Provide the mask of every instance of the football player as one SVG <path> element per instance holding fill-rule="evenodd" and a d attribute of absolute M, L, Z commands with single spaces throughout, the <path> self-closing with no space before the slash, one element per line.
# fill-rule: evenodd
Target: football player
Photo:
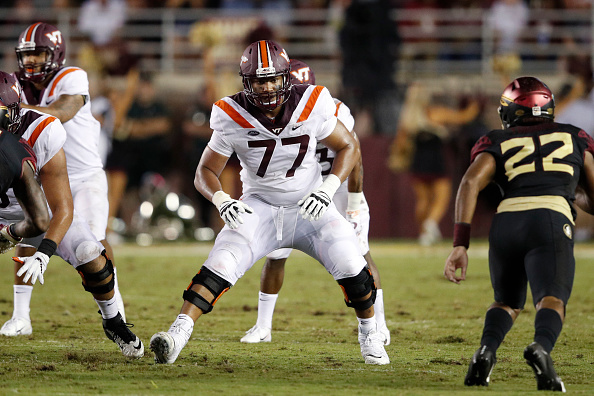
<path fill-rule="evenodd" d="M 105 253 L 103 245 L 96 240 L 87 223 L 75 212 L 67 172 L 66 157 L 63 147 L 67 139 L 66 131 L 57 117 L 34 110 L 21 108 L 21 87 L 14 76 L 0 71 L 0 99 L 12 111 L 8 130 L 25 140 L 35 154 L 38 164 L 38 174 L 52 214 L 48 230 L 45 235 L 35 238 L 25 238 L 16 245 L 16 276 L 21 280 L 14 285 L 15 294 L 24 294 L 29 296 L 24 300 L 18 300 L 25 306 L 16 306 L 12 317 L 0 330 L 1 334 L 11 336 L 32 334 L 32 328 L 29 314 L 30 289 L 37 279 L 43 284 L 43 274 L 51 256 L 55 253 L 73 266 L 79 273 L 83 280 L 84 289 L 93 295 L 102 315 L 104 331 L 108 338 L 117 344 L 126 357 L 142 357 L 144 350 L 141 341 L 131 332 L 119 313 L 115 299 L 113 266 Z M 11 228 L 11 223 L 23 218 L 23 211 L 9 190 L 9 206 L 0 209 L 0 223 Z"/>
<path fill-rule="evenodd" d="M 333 197 L 360 157 L 359 147 L 354 137 L 335 116 L 336 106 L 326 87 L 311 85 L 291 85 L 289 56 L 280 45 L 272 41 L 262 40 L 250 44 L 241 55 L 240 69 L 244 90 L 232 96 L 223 98 L 214 104 L 211 116 L 212 137 L 198 164 L 193 185 L 216 206 L 226 225 L 218 235 L 208 258 L 183 295 L 184 301 L 180 313 L 167 332 L 160 332 L 152 336 L 150 345 L 157 363 L 173 363 L 190 338 L 196 320 L 203 314 L 210 312 L 218 299 L 258 260 L 278 248 L 296 248 L 319 260 L 343 289 L 347 305 L 353 307 L 359 320 L 359 338 L 362 354 L 367 364 L 389 364 L 389 358 L 385 351 L 383 338 L 377 329 L 373 306 L 376 288 L 373 278 L 360 251 L 354 229 L 331 202 Z M 243 195 L 238 201 L 222 191 L 219 177 L 229 158 L 235 152 L 240 161 Z M 329 175 L 322 181 L 320 165 L 315 156 L 318 140 L 336 153 Z"/>
<path fill-rule="evenodd" d="M 385 322 L 383 302 L 383 291 L 381 287 L 379 272 L 370 254 L 368 241 L 369 223 L 369 209 L 363 193 L 363 175 L 362 162 L 360 157 L 347 180 L 342 183 L 334 196 L 333 201 L 338 210 L 352 225 L 357 235 L 361 251 L 374 278 L 377 289 L 374 307 L 378 330 L 384 338 L 384 345 L 390 344 L 390 334 Z M 252 327 L 240 341 L 246 343 L 271 342 L 271 335 L 272 319 L 278 295 L 283 283 L 285 263 L 290 254 L 292 249 L 280 249 L 267 255 L 267 258 L 262 270 L 258 303 L 258 316 L 256 325 Z M 305 63 L 295 59 L 290 59 L 291 81 L 293 85 L 304 84 L 315 85 L 315 72 Z M 354 119 L 348 107 L 338 99 L 334 99 L 336 106 L 336 116 L 356 139 L 356 135 L 353 129 L 354 125 Z M 324 179 L 330 172 L 335 153 L 321 144 L 316 147 L 316 154 L 322 168 L 322 175 Z"/>
<path fill-rule="evenodd" d="M 573 239 L 575 212 L 573 208 L 576 186 L 580 185 L 588 199 L 577 201 L 585 211 L 594 212 L 587 203 L 594 197 L 594 140 L 578 127 L 554 122 L 554 97 L 547 85 L 535 77 L 520 77 L 511 82 L 505 89 L 500 100 L 499 114 L 504 129 L 491 131 L 476 143 L 471 153 L 471 163 L 462 180 L 458 190 L 455 207 L 454 249 L 446 260 L 444 274 L 447 279 L 458 284 L 466 278 L 471 221 L 476 207 L 478 193 L 492 181 L 500 186 L 504 195 L 492 222 L 489 240 L 489 265 L 495 302 L 487 310 L 480 347 L 472 357 L 464 383 L 468 386 L 488 386 L 491 373 L 496 362 L 496 351 L 524 306 L 529 283 L 536 312 L 534 323 L 534 341 L 524 349 L 523 356 L 535 373 L 538 390 L 565 391 L 564 384 L 556 374 L 550 354 L 562 329 L 575 272 L 574 243 Z"/>
<path fill-rule="evenodd" d="M 105 247 L 107 257 L 114 259 L 112 249 L 105 239 L 108 213 L 107 188 L 107 180 L 99 153 L 100 124 L 91 114 L 88 78 L 86 72 L 78 67 L 65 67 L 66 45 L 65 39 L 57 28 L 46 23 L 39 22 L 31 25 L 21 33 L 16 50 L 19 70 L 16 74 L 23 89 L 24 95 L 22 107 L 37 110 L 52 115 L 61 121 L 67 133 L 67 140 L 63 147 L 67 160 L 67 168 L 75 208 L 79 216 L 86 221 L 95 236 Z M 28 309 L 32 288 L 27 288 L 27 293 L 14 293 L 14 318 L 19 307 Z M 125 321 L 125 311 L 118 285 L 116 270 L 114 266 L 114 291 L 119 311 Z M 4 328 L 0 331 L 4 334 L 18 330 L 11 325 L 12 330 Z M 16 284 L 23 284 L 17 277 Z"/>

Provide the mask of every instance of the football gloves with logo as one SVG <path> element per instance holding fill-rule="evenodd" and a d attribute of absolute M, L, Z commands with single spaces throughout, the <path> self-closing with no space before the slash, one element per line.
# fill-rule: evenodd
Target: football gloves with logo
<path fill-rule="evenodd" d="M 217 208 L 221 217 L 229 228 L 234 229 L 238 228 L 240 224 L 243 224 L 243 220 L 240 214 L 245 213 L 249 214 L 253 213 L 253 209 L 241 201 L 233 199 L 221 190 L 215 193 L 212 198 L 212 202 Z"/>
<path fill-rule="evenodd" d="M 41 284 L 45 283 L 43 275 L 47 267 L 49 261 L 49 257 L 45 254 L 38 251 L 33 256 L 27 257 L 13 257 L 14 261 L 23 265 L 18 271 L 16 275 L 20 277 L 24 274 L 23 280 L 26 284 L 31 278 L 31 283 L 35 284 L 38 278 Z"/>
<path fill-rule="evenodd" d="M 10 231 L 10 225 L 0 225 L 0 254 L 4 253 L 12 249 L 17 244 L 22 241 L 22 238 L 14 236 Z"/>
<path fill-rule="evenodd" d="M 299 211 L 303 218 L 311 221 L 320 219 L 324 214 L 330 205 L 333 197 L 337 189 L 340 187 L 341 183 L 340 179 L 334 174 L 330 174 L 318 189 L 303 197 L 298 203 L 301 208 Z"/>

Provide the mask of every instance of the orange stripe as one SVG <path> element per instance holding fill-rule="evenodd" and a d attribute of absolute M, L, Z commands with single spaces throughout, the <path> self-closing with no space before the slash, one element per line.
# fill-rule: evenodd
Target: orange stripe
<path fill-rule="evenodd" d="M 66 75 L 77 70 L 81 70 L 78 68 L 73 68 L 67 70 L 56 78 L 52 84 L 50 92 L 48 96 L 49 97 L 51 97 L 52 96 L 57 85 L 60 80 Z"/>
<path fill-rule="evenodd" d="M 259 42 L 260 48 L 260 53 L 262 61 L 262 67 L 265 68 L 269 67 L 268 62 L 268 55 L 266 45 L 266 41 L 262 40 Z"/>
<path fill-rule="evenodd" d="M 220 100 L 214 104 L 220 108 L 228 115 L 238 124 L 243 128 L 254 128 L 254 126 L 252 125 L 242 116 L 230 105 L 226 101 Z"/>
<path fill-rule="evenodd" d="M 299 118 L 297 122 L 305 121 L 309 116 L 312 111 L 319 96 L 324 87 L 322 86 L 316 86 L 310 96 L 304 109 Z"/>
<path fill-rule="evenodd" d="M 39 136 L 43 131 L 49 124 L 57 119 L 56 117 L 49 116 L 41 122 L 34 130 L 32 134 L 27 141 L 28 144 L 32 147 L 33 147 L 35 143 Z"/>
<path fill-rule="evenodd" d="M 336 105 L 336 109 L 335 116 L 338 116 L 339 108 L 342 103 L 343 102 L 338 102 Z"/>
<path fill-rule="evenodd" d="M 36 27 L 42 23 L 40 22 L 34 24 L 29 27 L 27 32 L 25 36 L 25 41 L 31 41 L 32 39 L 32 35 L 35 28 Z"/>

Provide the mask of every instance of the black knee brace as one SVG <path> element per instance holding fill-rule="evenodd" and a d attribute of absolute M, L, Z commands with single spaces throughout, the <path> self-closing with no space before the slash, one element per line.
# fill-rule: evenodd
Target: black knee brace
<path fill-rule="evenodd" d="M 377 289 L 375 285 L 374 279 L 368 267 L 365 267 L 359 274 L 353 277 L 341 279 L 337 281 L 341 288 L 345 297 L 345 302 L 348 307 L 351 307 L 357 310 L 365 310 L 369 308 L 374 304 L 376 296 L 376 291 Z M 364 300 L 354 301 L 352 300 L 362 298 L 371 293 L 370 297 Z"/>
<path fill-rule="evenodd" d="M 214 305 L 221 295 L 229 289 L 232 285 L 231 283 L 225 280 L 208 269 L 203 266 L 200 271 L 195 275 L 190 284 L 183 294 L 183 298 L 203 311 L 204 314 L 211 312 Z M 205 298 L 191 289 L 194 284 L 202 285 L 206 288 L 213 294 L 214 298 L 212 302 L 207 301 Z"/>
<path fill-rule="evenodd" d="M 111 260 L 107 256 L 105 250 L 100 254 L 106 258 L 106 263 L 102 270 L 94 273 L 86 273 L 82 271 L 78 271 L 82 279 L 82 284 L 85 290 L 93 294 L 104 294 L 108 293 L 114 289 L 115 281 L 114 276 L 114 271 L 113 266 Z M 108 278 L 110 275 L 112 276 L 110 281 L 104 284 L 100 285 L 89 285 L 89 282 L 95 284 L 104 280 Z"/>

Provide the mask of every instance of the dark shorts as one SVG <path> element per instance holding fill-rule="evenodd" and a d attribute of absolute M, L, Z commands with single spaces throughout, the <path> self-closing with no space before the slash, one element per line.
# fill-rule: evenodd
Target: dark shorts
<path fill-rule="evenodd" d="M 538 209 L 530 211 L 497 213 L 494 217 L 489 238 L 489 265 L 495 300 L 516 309 L 523 308 L 526 300 L 527 286 L 529 282 L 535 306 L 544 296 L 552 296 L 560 299 L 566 304 L 571 294 L 575 272 L 574 243 L 573 239 L 574 227 L 568 219 L 560 213 L 545 209 Z"/>

